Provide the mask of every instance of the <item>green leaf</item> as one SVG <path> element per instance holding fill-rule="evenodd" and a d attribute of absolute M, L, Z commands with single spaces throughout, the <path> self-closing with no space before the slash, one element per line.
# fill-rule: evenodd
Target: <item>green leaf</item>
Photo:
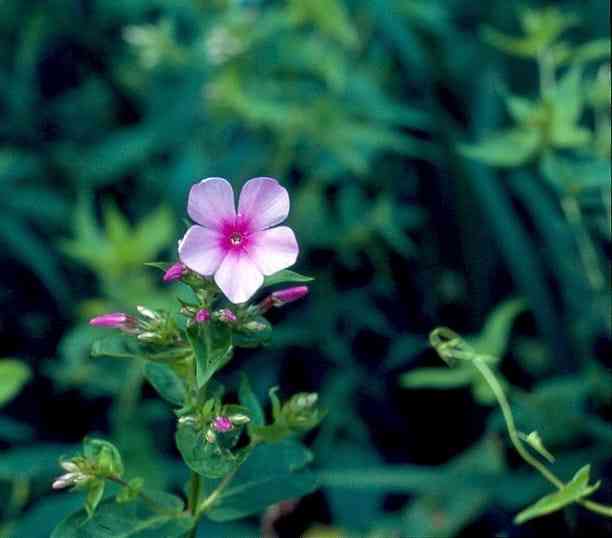
<path fill-rule="evenodd" d="M 31 371 L 28 365 L 20 361 L 9 359 L 2 359 L 0 362 L 0 407 L 10 401 L 18 394 L 25 383 L 27 383 L 31 376 Z"/>
<path fill-rule="evenodd" d="M 232 335 L 231 329 L 227 324 L 210 322 L 212 323 L 201 325 L 194 325 L 188 328 L 187 335 L 194 352 L 196 359 L 196 369 L 198 388 L 203 387 L 219 369 L 223 367 L 232 357 L 233 348 L 231 339 Z"/>
<path fill-rule="evenodd" d="M 248 409 L 251 421 L 248 425 L 259 426 L 263 426 L 265 423 L 264 412 L 262 407 L 251 387 L 249 380 L 245 373 L 241 373 L 241 380 L 238 394 L 240 403 Z"/>
<path fill-rule="evenodd" d="M 83 443 L 83 454 L 86 459 L 95 465 L 96 471 L 99 475 L 106 476 L 120 476 L 124 473 L 124 468 L 121 455 L 118 449 L 111 443 L 103 439 L 91 438 L 86 438 Z"/>
<path fill-rule="evenodd" d="M 522 524 L 531 519 L 551 513 L 561 509 L 566 506 L 591 494 L 599 488 L 600 482 L 592 485 L 588 485 L 591 465 L 587 464 L 577 471 L 572 480 L 561 489 L 540 499 L 534 504 L 519 513 L 514 520 L 516 524 Z"/>
<path fill-rule="evenodd" d="M 460 152 L 466 156 L 494 166 L 507 167 L 515 167 L 523 164 L 533 157 L 540 142 L 540 133 L 537 129 L 525 128 L 517 128 L 491 133 L 481 142 L 471 145 L 464 144 L 459 146 Z"/>
<path fill-rule="evenodd" d="M 254 448 L 246 461 L 239 469 L 229 486 L 225 488 L 212 508 L 206 515 L 214 521 L 226 521 L 241 518 L 261 511 L 271 505 L 286 499 L 298 498 L 308 494 L 316 489 L 317 483 L 315 476 L 304 467 L 312 460 L 312 454 L 299 443 L 288 441 L 271 444 L 258 445 Z"/>
<path fill-rule="evenodd" d="M 300 283 L 309 282 L 314 280 L 314 278 L 306 276 L 290 270 L 281 270 L 281 271 L 265 277 L 262 287 L 272 286 L 277 284 L 286 283 Z"/>
<path fill-rule="evenodd" d="M 84 506 L 87 513 L 90 518 L 94 515 L 96 509 L 102 499 L 104 493 L 105 487 L 105 480 L 101 479 L 97 479 L 88 483 L 87 487 L 88 491 L 86 497 Z"/>
<path fill-rule="evenodd" d="M 109 358 L 132 359 L 137 359 L 143 357 L 133 338 L 120 335 L 114 335 L 96 341 L 92 344 L 91 353 L 91 357 L 95 358 L 104 357 Z"/>
<path fill-rule="evenodd" d="M 116 501 L 119 503 L 123 503 L 130 502 L 136 499 L 141 492 L 143 488 L 144 484 L 144 479 L 137 477 L 130 480 L 127 485 L 120 490 L 116 496 Z"/>
<path fill-rule="evenodd" d="M 247 452 L 239 451 L 235 454 L 218 443 L 211 443 L 205 437 L 204 432 L 189 425 L 178 427 L 175 438 L 177 447 L 185 463 L 195 472 L 207 478 L 219 478 L 232 471 L 245 460 Z M 235 428 L 226 434 L 227 438 L 231 436 L 230 445 L 236 442 L 242 428 Z M 223 434 L 217 433 L 218 438 Z"/>
<path fill-rule="evenodd" d="M 448 368 L 421 368 L 405 373 L 400 376 L 400 385 L 405 388 L 429 388 L 442 389 L 453 388 L 468 385 L 472 380 L 474 376 L 474 371 L 471 365 Z"/>
<path fill-rule="evenodd" d="M 478 353 L 489 355 L 498 358 L 505 352 L 514 320 L 527 306 L 524 300 L 520 299 L 512 299 L 504 302 L 496 307 L 489 315 L 484 327 L 478 335 L 467 337 L 466 340 Z"/>
<path fill-rule="evenodd" d="M 117 503 L 111 499 L 104 500 L 98 507 L 94 515 L 90 519 L 84 510 L 71 514 L 58 525 L 52 534 L 50 538 L 180 538 L 192 527 L 192 519 L 183 512 L 183 504 L 181 500 L 171 495 L 160 493 L 148 492 L 147 496 L 152 498 L 156 502 L 149 504 L 141 498 L 126 504 Z"/>
<path fill-rule="evenodd" d="M 175 371 L 170 366 L 165 364 L 146 361 L 144 368 L 144 373 L 146 378 L 156 390 L 162 398 L 175 405 L 180 406 L 184 404 L 186 396 L 186 391 L 185 384 Z"/>

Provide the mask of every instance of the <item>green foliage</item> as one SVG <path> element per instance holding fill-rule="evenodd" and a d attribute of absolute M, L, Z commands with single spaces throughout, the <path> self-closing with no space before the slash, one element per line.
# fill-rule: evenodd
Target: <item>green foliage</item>
<path fill-rule="evenodd" d="M 221 323 L 217 323 L 213 329 L 207 326 L 194 325 L 188 330 L 187 334 L 195 356 L 197 368 L 196 372 L 198 387 L 203 387 L 219 369 L 223 367 L 232 357 L 232 333 L 231 329 L 228 325 Z"/>
<path fill-rule="evenodd" d="M 192 519 L 182 512 L 184 503 L 178 498 L 170 495 L 159 493 L 151 494 L 154 505 L 149 501 L 139 500 L 125 504 L 119 504 L 111 499 L 106 500 L 101 503 L 93 517 L 89 517 L 85 511 L 79 511 L 67 517 L 50 535 L 54 538 L 99 538 L 106 537 L 111 538 L 146 537 L 163 536 L 169 538 L 178 538 L 184 535 L 192 526 Z"/>
<path fill-rule="evenodd" d="M 146 378 L 156 390 L 162 398 L 177 406 L 182 406 L 186 400 L 186 389 L 184 383 L 179 375 L 168 365 L 147 361 L 144 367 L 144 373 Z"/>
<path fill-rule="evenodd" d="M 241 518 L 259 512 L 265 507 L 286 499 L 298 498 L 314 491 L 317 484 L 315 476 L 304 467 L 313 459 L 311 453 L 299 444 L 288 440 L 270 445 L 256 446 L 235 475 L 232 485 L 226 488 L 207 514 L 208 518 L 217 521 L 226 521 Z"/>
<path fill-rule="evenodd" d="M 0 407 L 14 398 L 20 391 L 23 385 L 27 383 L 31 376 L 31 371 L 29 367 L 21 361 L 6 359 L 0 360 Z"/>

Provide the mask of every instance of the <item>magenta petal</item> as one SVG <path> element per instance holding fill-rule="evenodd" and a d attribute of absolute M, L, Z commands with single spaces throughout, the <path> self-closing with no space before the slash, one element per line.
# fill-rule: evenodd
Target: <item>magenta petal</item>
<path fill-rule="evenodd" d="M 217 270 L 214 278 L 216 283 L 228 299 L 233 303 L 242 303 L 247 301 L 258 289 L 263 283 L 263 275 L 244 250 L 235 250 L 228 253 Z"/>
<path fill-rule="evenodd" d="M 233 189 L 230 183 L 226 179 L 214 177 L 205 179 L 198 183 L 192 186 L 189 194 L 187 211 L 192 220 L 205 227 L 213 229 L 220 229 L 224 222 L 234 222 L 235 218 L 235 206 Z"/>
<path fill-rule="evenodd" d="M 253 242 L 249 249 L 249 255 L 261 272 L 265 275 L 271 275 L 294 264 L 299 253 L 299 249 L 296 238 L 292 230 L 285 225 L 274 228 L 257 232 L 251 236 Z"/>
<path fill-rule="evenodd" d="M 179 257 L 182 263 L 190 269 L 202 275 L 211 275 L 216 271 L 223 260 L 225 252 L 221 244 L 222 237 L 217 231 L 195 225 L 190 227 L 183 238 L 179 243 Z"/>
<path fill-rule="evenodd" d="M 287 190 L 283 187 L 273 178 L 259 177 L 248 180 L 241 190 L 239 201 L 238 213 L 246 219 L 254 230 L 263 230 L 276 225 L 282 222 L 287 218 L 290 207 L 289 196 Z"/>

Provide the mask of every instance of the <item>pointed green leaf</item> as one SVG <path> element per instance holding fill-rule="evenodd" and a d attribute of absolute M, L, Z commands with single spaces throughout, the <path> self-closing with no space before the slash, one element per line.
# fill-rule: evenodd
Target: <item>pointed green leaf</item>
<path fill-rule="evenodd" d="M 314 278 L 306 276 L 290 270 L 281 270 L 281 271 L 265 277 L 262 287 L 272 286 L 277 284 L 286 283 L 300 283 L 309 282 L 314 280 Z"/>
<path fill-rule="evenodd" d="M 515 523 L 521 524 L 531 519 L 538 517 L 557 511 L 570 504 L 591 494 L 599 488 L 600 482 L 592 485 L 588 485 L 590 470 L 590 465 L 587 464 L 577 471 L 572 480 L 561 489 L 551 494 L 544 496 L 534 504 L 519 513 L 515 518 Z"/>
<path fill-rule="evenodd" d="M 196 358 L 196 370 L 198 387 L 203 387 L 220 368 L 221 368 L 231 359 L 233 350 L 231 338 L 232 334 L 230 327 L 222 323 L 212 323 L 201 325 L 193 325 L 186 332 Z"/>
<path fill-rule="evenodd" d="M 144 372 L 147 379 L 156 390 L 162 398 L 175 405 L 180 406 L 184 404 L 186 396 L 186 391 L 185 384 L 175 371 L 169 365 L 146 361 L 144 368 Z"/>
<path fill-rule="evenodd" d="M 267 507 L 283 500 L 299 498 L 310 493 L 316 489 L 317 481 L 314 475 L 304 467 L 312 460 L 312 454 L 299 443 L 288 441 L 284 441 L 271 445 L 267 444 L 255 446 L 245 463 L 239 469 L 229 486 L 224 489 L 217 501 L 206 515 L 211 519 L 217 521 L 226 521 L 241 518 L 262 511 Z"/>
<path fill-rule="evenodd" d="M 505 167 L 515 167 L 523 164 L 533 157 L 539 145 L 541 136 L 538 130 L 530 128 L 517 128 L 508 130 L 495 132 L 488 135 L 479 143 L 469 145 L 465 143 L 459 147 L 460 152 L 466 156 L 494 166 Z"/>
<path fill-rule="evenodd" d="M 249 411 L 252 426 L 260 426 L 264 425 L 265 421 L 263 409 L 252 389 L 250 383 L 246 374 L 242 373 L 241 376 L 241 380 L 239 390 L 239 397 L 240 403 L 246 407 Z"/>
<path fill-rule="evenodd" d="M 139 349 L 133 338 L 121 335 L 114 335 L 96 341 L 92 344 L 91 353 L 91 357 L 95 358 L 104 357 L 109 358 L 132 359 L 137 359 L 141 357 L 141 354 Z"/>

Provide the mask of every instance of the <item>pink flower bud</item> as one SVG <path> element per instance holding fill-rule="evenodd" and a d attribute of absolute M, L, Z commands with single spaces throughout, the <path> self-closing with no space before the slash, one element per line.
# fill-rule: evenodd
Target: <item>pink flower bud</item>
<path fill-rule="evenodd" d="M 210 314 L 209 310 L 205 309 L 199 309 L 195 315 L 194 320 L 197 323 L 204 323 L 210 320 Z"/>
<path fill-rule="evenodd" d="M 274 292 L 270 295 L 273 305 L 277 307 L 280 307 L 284 305 L 295 301 L 300 299 L 308 294 L 309 290 L 308 286 L 298 286 L 279 290 Z"/>
<path fill-rule="evenodd" d="M 163 276 L 163 282 L 171 282 L 180 279 L 184 275 L 186 271 L 186 267 L 180 262 L 176 262 L 168 268 Z"/>
<path fill-rule="evenodd" d="M 233 428 L 233 424 L 229 418 L 225 416 L 218 416 L 213 420 L 212 425 L 213 429 L 218 432 L 225 432 L 229 431 Z"/>
<path fill-rule="evenodd" d="M 220 321 L 227 322 L 233 322 L 237 321 L 237 316 L 231 310 L 226 308 L 227 309 L 221 309 L 218 313 L 218 318 Z"/>
<path fill-rule="evenodd" d="M 98 316 L 90 320 L 89 324 L 95 327 L 114 328 L 122 330 L 126 332 L 131 332 L 138 326 L 135 318 L 124 313 L 116 312 Z"/>

